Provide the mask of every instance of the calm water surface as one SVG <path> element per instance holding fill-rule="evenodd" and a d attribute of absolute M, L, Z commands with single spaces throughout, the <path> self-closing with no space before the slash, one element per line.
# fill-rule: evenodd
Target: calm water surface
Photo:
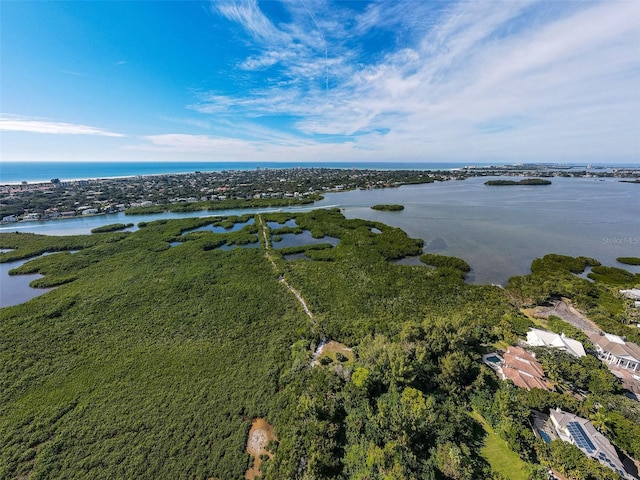
<path fill-rule="evenodd" d="M 45 289 L 37 289 L 29 287 L 29 283 L 39 278 L 43 278 L 41 274 L 16 275 L 8 275 L 9 271 L 20 266 L 29 260 L 21 260 L 7 263 L 0 263 L 0 307 L 6 307 L 20 304 L 25 302 L 30 299 L 43 294 L 52 289 L 49 288 Z"/>
<path fill-rule="evenodd" d="M 315 208 L 340 207 L 348 218 L 360 218 L 378 221 L 401 228 L 411 236 L 425 240 L 425 251 L 461 257 L 471 265 L 470 282 L 483 284 L 504 284 L 509 277 L 528 273 L 531 261 L 548 253 L 594 257 L 606 265 L 618 266 L 640 274 L 640 268 L 618 264 L 615 259 L 620 256 L 640 256 L 640 185 L 619 182 L 615 179 L 600 180 L 575 178 L 554 178 L 549 186 L 490 187 L 483 185 L 487 178 L 476 177 L 461 181 L 453 181 L 424 185 L 406 186 L 394 189 L 362 190 L 326 194 L 324 199 L 313 206 L 276 209 L 261 209 L 257 212 L 281 211 L 302 212 Z M 44 222 L 19 223 L 0 227 L 0 232 L 20 230 L 52 235 L 89 234 L 91 229 L 106 224 L 151 221 L 164 218 L 178 218 L 217 215 L 243 215 L 251 210 L 229 210 L 215 212 L 171 213 L 155 215 L 133 216 L 118 214 Z M 399 212 L 372 211 L 371 206 L 379 203 L 400 203 L 406 208 Z M 2 276 L 3 287 L 6 278 Z"/>
<path fill-rule="evenodd" d="M 340 204 L 348 218 L 371 219 L 402 228 L 409 236 L 425 239 L 425 251 L 455 256 L 465 259 L 472 267 L 472 282 L 504 284 L 511 276 L 529 273 L 530 261 L 549 253 L 557 253 L 575 256 L 581 255 L 593 257 L 607 265 L 621 267 L 634 272 L 640 272 L 640 268 L 618 264 L 615 259 L 621 256 L 640 256 L 640 185 L 619 182 L 614 179 L 599 182 L 593 179 L 555 178 L 550 186 L 484 186 L 485 178 L 476 177 L 465 180 L 371 191 L 355 191 L 327 195 L 323 202 Z M 399 212 L 383 212 L 371 210 L 370 206 L 379 203 L 400 203 L 406 208 Z"/>

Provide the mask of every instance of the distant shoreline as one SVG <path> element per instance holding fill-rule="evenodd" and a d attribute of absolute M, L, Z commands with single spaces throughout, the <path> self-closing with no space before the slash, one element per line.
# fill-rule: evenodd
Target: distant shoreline
<path fill-rule="evenodd" d="M 589 166 L 582 164 L 555 164 L 547 163 L 525 164 L 492 164 L 485 162 L 363 162 L 359 163 L 335 162 L 265 162 L 261 163 L 251 162 L 67 162 L 4 162 L 0 162 L 0 185 L 6 186 L 23 185 L 45 184 L 56 178 L 63 182 L 76 182 L 110 180 L 170 175 L 187 175 L 201 172 L 244 171 L 262 169 L 303 169 L 322 168 L 326 169 L 383 170 L 455 171 L 464 170 L 477 173 L 489 170 L 508 170 L 512 171 L 534 169 L 545 171 L 555 171 L 572 172 L 584 170 L 596 173 L 614 169 L 629 170 L 640 170 L 640 164 L 596 164 Z"/>

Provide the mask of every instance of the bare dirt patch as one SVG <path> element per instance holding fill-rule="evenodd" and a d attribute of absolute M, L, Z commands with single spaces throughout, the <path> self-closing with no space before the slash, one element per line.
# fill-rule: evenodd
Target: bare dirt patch
<path fill-rule="evenodd" d="M 318 365 L 322 357 L 330 357 L 334 362 L 341 363 L 336 359 L 336 354 L 340 353 L 342 355 L 347 358 L 347 361 L 353 361 L 354 357 L 352 349 L 341 343 L 332 340 L 325 343 L 321 345 L 314 356 L 315 358 L 314 364 Z"/>
<path fill-rule="evenodd" d="M 261 475 L 260 467 L 262 462 L 261 455 L 266 455 L 270 458 L 273 458 L 274 454 L 266 449 L 271 440 L 277 440 L 274 431 L 274 427 L 267 422 L 264 418 L 257 418 L 252 422 L 247 441 L 247 452 L 254 457 L 254 462 L 252 467 L 246 471 L 245 476 L 246 480 L 253 480 Z"/>
<path fill-rule="evenodd" d="M 532 314 L 532 316 L 546 319 L 551 315 L 555 315 L 570 324 L 586 332 L 599 332 L 600 330 L 596 324 L 579 311 L 572 306 L 567 299 L 561 299 L 553 302 L 551 306 L 539 306 L 534 308 Z"/>

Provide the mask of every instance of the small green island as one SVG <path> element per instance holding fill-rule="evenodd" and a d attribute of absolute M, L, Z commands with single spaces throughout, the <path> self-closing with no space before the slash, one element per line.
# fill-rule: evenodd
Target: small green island
<path fill-rule="evenodd" d="M 511 180 L 492 180 L 485 182 L 485 185 L 492 186 L 503 186 L 526 185 L 549 185 L 553 183 L 549 180 L 538 178 L 528 178 L 519 181 Z"/>
<path fill-rule="evenodd" d="M 400 211 L 404 209 L 404 206 L 399 204 L 376 204 L 371 207 L 371 209 L 375 210 L 384 211 Z"/>
<path fill-rule="evenodd" d="M 640 257 L 618 257 L 616 260 L 620 263 L 628 265 L 640 265 Z"/>

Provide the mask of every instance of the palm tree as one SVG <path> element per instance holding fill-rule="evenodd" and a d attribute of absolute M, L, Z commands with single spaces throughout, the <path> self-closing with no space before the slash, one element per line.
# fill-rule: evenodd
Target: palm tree
<path fill-rule="evenodd" d="M 605 409 L 601 407 L 595 413 L 591 415 L 590 419 L 595 428 L 601 432 L 604 436 L 612 432 L 609 424 L 609 418 L 607 417 L 607 413 Z"/>

